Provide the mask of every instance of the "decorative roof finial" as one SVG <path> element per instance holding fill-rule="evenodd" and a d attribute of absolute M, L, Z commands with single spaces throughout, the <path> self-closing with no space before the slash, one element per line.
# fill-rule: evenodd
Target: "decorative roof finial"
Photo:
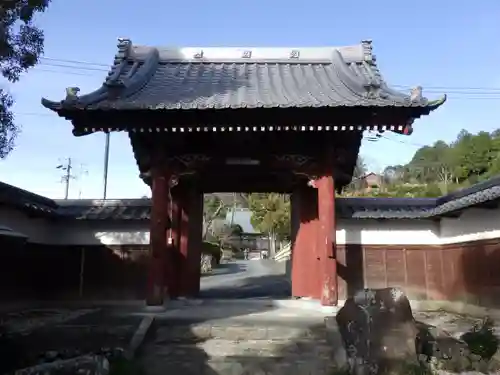
<path fill-rule="evenodd" d="M 410 97 L 411 101 L 421 101 L 423 97 L 422 94 L 422 88 L 421 86 L 417 86 L 413 88 L 412 88 L 410 93 Z"/>
<path fill-rule="evenodd" d="M 78 93 L 80 92 L 80 88 L 76 87 L 67 87 L 66 90 L 66 101 L 74 101 L 78 99 Z"/>
<path fill-rule="evenodd" d="M 119 45 L 124 44 L 131 44 L 131 40 L 129 38 L 125 38 L 119 37 L 118 39 L 117 37 L 118 43 Z"/>
<path fill-rule="evenodd" d="M 372 50 L 373 52 L 372 40 L 366 39 L 361 41 L 362 53 L 363 53 L 364 61 L 371 63 L 375 63 L 375 55 L 374 57 Z"/>

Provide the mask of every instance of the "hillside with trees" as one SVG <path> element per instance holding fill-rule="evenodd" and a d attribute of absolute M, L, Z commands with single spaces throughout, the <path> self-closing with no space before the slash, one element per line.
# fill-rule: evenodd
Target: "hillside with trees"
<path fill-rule="evenodd" d="M 374 189 L 367 190 L 362 188 L 363 177 L 369 172 L 361 156 L 358 161 L 351 184 L 344 189 L 342 196 L 380 197 L 437 197 L 488 179 L 500 173 L 500 130 L 473 134 L 463 129 L 452 143 L 448 143 L 440 140 L 429 146 L 418 148 L 409 164 L 388 166 L 382 171 L 381 185 Z M 205 197 L 205 210 L 204 214 L 205 234 L 211 230 L 213 220 L 225 218 L 230 207 L 247 207 L 252 213 L 251 223 L 256 229 L 263 233 L 267 233 L 270 238 L 287 239 L 290 234 L 290 196 L 272 193 L 266 194 L 255 193 L 253 194 L 210 194 Z M 232 234 L 233 228 L 226 228 L 220 232 L 229 231 Z"/>
<path fill-rule="evenodd" d="M 359 188 L 360 179 L 367 171 L 362 159 L 359 159 L 352 183 L 345 189 L 344 196 L 412 197 L 437 197 L 488 179 L 500 173 L 500 130 L 496 130 L 490 133 L 482 131 L 476 134 L 472 134 L 465 130 L 461 130 L 454 142 L 448 143 L 440 140 L 429 146 L 422 147 L 416 151 L 409 164 L 388 166 L 382 173 L 382 183 L 380 187 L 366 192 Z"/>

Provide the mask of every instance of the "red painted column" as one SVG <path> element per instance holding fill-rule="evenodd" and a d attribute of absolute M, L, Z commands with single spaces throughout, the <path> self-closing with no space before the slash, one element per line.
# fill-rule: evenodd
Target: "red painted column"
<path fill-rule="evenodd" d="M 180 217 L 179 226 L 179 258 L 178 269 L 180 272 L 179 276 L 180 296 L 186 296 L 189 289 L 189 277 L 188 262 L 187 262 L 189 250 L 188 245 L 189 247 L 189 200 L 185 191 L 183 193 L 179 200 L 179 219 Z"/>
<path fill-rule="evenodd" d="M 171 299 L 175 299 L 179 297 L 180 293 L 180 282 L 181 272 L 180 267 L 181 257 L 179 253 L 180 245 L 180 208 L 181 202 L 179 197 L 178 188 L 176 188 L 171 191 L 169 198 L 171 201 L 171 208 L 169 214 L 170 226 L 166 236 L 168 260 L 167 266 L 168 270 L 168 278 L 167 282 L 168 288 L 168 294 Z"/>
<path fill-rule="evenodd" d="M 203 209 L 203 194 L 193 186 L 185 189 L 185 193 L 182 197 L 180 207 L 180 261 L 179 265 L 180 275 L 180 296 L 191 297 L 196 296 L 200 290 L 200 265 L 202 241 Z"/>
<path fill-rule="evenodd" d="M 292 296 L 297 297 L 304 297 L 319 298 L 320 296 L 318 289 L 319 282 L 318 261 L 315 253 L 316 247 L 318 219 L 316 195 L 316 190 L 307 186 L 304 181 L 304 186 L 299 187 L 293 194 L 292 203 L 292 210 L 299 212 L 291 215 L 297 215 L 299 222 L 292 251 Z"/>
<path fill-rule="evenodd" d="M 168 176 L 160 170 L 158 169 L 152 171 L 152 206 L 150 224 L 150 259 L 147 288 L 147 294 L 146 301 L 147 305 L 156 306 L 163 305 L 164 299 L 164 295 L 165 275 L 164 275 L 166 260 L 166 248 L 165 235 L 168 223 L 168 208 L 169 203 L 167 194 L 168 184 Z"/>
<path fill-rule="evenodd" d="M 336 245 L 335 206 L 335 189 L 333 175 L 333 168 L 329 168 L 316 182 L 316 187 L 318 190 L 318 210 L 319 222 L 317 242 L 317 254 L 320 261 L 321 287 L 321 304 L 327 306 L 334 306 L 338 304 L 337 275 L 336 253 L 335 249 Z M 327 161 L 326 165 L 332 165 Z"/>
<path fill-rule="evenodd" d="M 195 296 L 199 294 L 200 290 L 201 266 L 202 235 L 203 233 L 203 192 L 195 187 L 191 191 L 190 203 L 189 228 L 189 238 L 188 249 L 187 266 L 189 275 L 189 285 L 188 296 Z"/>

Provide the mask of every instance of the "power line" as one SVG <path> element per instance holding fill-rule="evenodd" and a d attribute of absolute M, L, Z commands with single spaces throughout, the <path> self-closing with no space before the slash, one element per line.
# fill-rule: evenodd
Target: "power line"
<path fill-rule="evenodd" d="M 65 74 L 79 76 L 93 77 L 97 77 L 98 76 L 87 73 L 74 72 L 70 71 L 54 70 L 40 68 L 36 68 L 36 70 L 31 70 L 34 72 L 45 72 L 59 74 Z"/>
<path fill-rule="evenodd" d="M 99 66 L 107 68 L 109 68 L 109 64 L 97 63 L 75 60 L 64 59 L 45 57 L 41 57 L 41 60 L 52 61 L 60 63 L 66 63 L 75 64 L 88 65 Z"/>
<path fill-rule="evenodd" d="M 427 145 L 419 144 L 408 141 L 406 141 L 398 139 L 391 138 L 385 135 L 381 134 L 380 137 L 387 140 L 394 142 L 412 146 L 421 148 L 422 147 L 429 147 L 429 145 Z"/>
<path fill-rule="evenodd" d="M 47 57 L 42 57 L 40 62 L 35 71 L 40 71 L 58 74 L 65 74 L 79 76 L 96 77 L 95 73 L 98 72 L 108 73 L 110 68 L 109 64 L 76 60 Z M 451 100 L 500 100 L 500 88 L 496 87 L 449 86 L 426 86 L 425 91 L 431 93 L 439 93 L 446 92 Z M 418 147 L 426 146 L 406 141 L 390 138 L 381 134 L 376 136 L 390 141 Z M 54 114 L 46 113 L 25 113 L 19 112 L 15 115 L 42 117 L 55 116 Z M 392 87 L 403 90 L 410 90 L 412 86 L 408 85 L 391 85 Z M 365 139 L 376 142 L 376 138 L 367 137 Z M 58 70 L 44 69 L 44 67 L 55 68 L 59 68 Z M 65 69 L 70 69 L 70 71 L 61 70 L 60 68 Z"/>
<path fill-rule="evenodd" d="M 69 68 L 77 70 L 91 71 L 108 72 L 109 70 L 104 69 L 95 67 L 81 66 L 75 66 L 64 64 L 51 63 L 47 63 L 41 62 L 39 65 L 51 67 L 65 68 Z"/>

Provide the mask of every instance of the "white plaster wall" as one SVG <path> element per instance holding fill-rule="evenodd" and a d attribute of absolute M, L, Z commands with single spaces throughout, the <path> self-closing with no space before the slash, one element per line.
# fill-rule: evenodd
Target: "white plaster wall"
<path fill-rule="evenodd" d="M 471 208 L 463 213 L 459 218 L 442 218 L 440 225 L 440 236 L 442 244 L 464 242 L 500 238 L 500 209 L 479 209 Z"/>
<path fill-rule="evenodd" d="M 387 220 L 383 221 L 371 220 L 340 220 L 337 224 L 337 244 L 344 244 L 391 245 L 407 244 L 405 245 L 424 244 L 434 245 L 440 243 L 439 232 L 439 223 L 426 220 Z"/>
<path fill-rule="evenodd" d="M 337 223 L 337 243 L 342 244 L 358 243 L 376 245 L 434 245 L 464 242 L 486 239 L 500 238 L 500 210 L 471 209 L 464 212 L 460 218 L 446 218 L 438 222 L 427 220 L 341 220 Z M 132 222 L 74 222 L 70 221 L 56 224 L 47 220 L 29 218 L 21 212 L 10 209 L 0 208 L 0 224 L 27 235 L 30 242 L 38 243 L 68 245 L 120 245 L 149 244 L 149 222 L 136 223 Z"/>
<path fill-rule="evenodd" d="M 54 227 L 51 222 L 45 219 L 38 219 L 30 218 L 22 212 L 11 208 L 0 207 L 0 225 L 5 226 L 15 231 L 28 236 L 28 241 L 35 243 L 51 243 L 54 237 Z"/>
<path fill-rule="evenodd" d="M 58 243 L 69 245 L 96 245 L 100 244 L 109 245 L 136 245 L 149 244 L 149 222 L 102 222 L 96 221 L 94 222 L 78 222 L 67 225 L 64 229 L 60 231 L 62 235 Z"/>

